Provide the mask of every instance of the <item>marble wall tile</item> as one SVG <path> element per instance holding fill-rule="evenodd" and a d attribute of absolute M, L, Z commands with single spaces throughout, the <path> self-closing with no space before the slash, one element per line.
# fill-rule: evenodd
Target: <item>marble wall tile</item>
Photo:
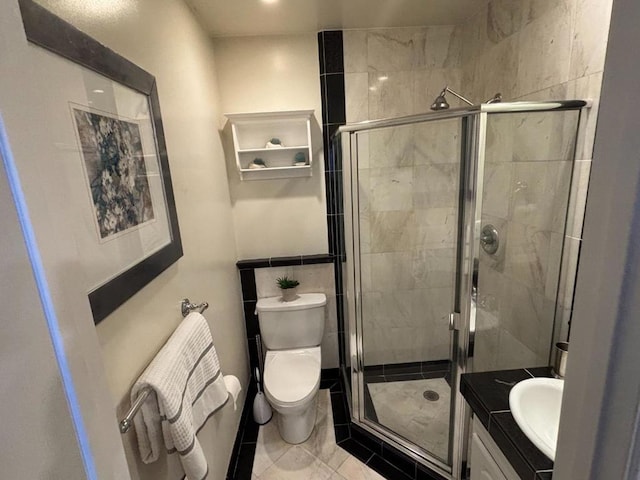
<path fill-rule="evenodd" d="M 446 318 L 441 325 L 419 327 L 416 331 L 416 338 L 419 339 L 418 358 L 421 359 L 415 361 L 434 361 L 451 359 L 451 334 L 448 328 L 448 321 Z"/>
<path fill-rule="evenodd" d="M 558 300 L 559 304 L 566 308 L 571 308 L 573 303 L 573 296 L 580 252 L 582 241 L 581 239 L 567 236 L 565 236 L 562 255 L 562 262 Z"/>
<path fill-rule="evenodd" d="M 370 251 L 373 253 L 390 252 L 407 251 L 415 244 L 416 228 L 416 222 L 414 212 L 410 211 L 387 211 L 383 212 L 372 212 L 370 226 Z"/>
<path fill-rule="evenodd" d="M 360 253 L 362 254 L 371 253 L 371 230 L 370 213 L 362 213 L 359 217 L 359 225 L 360 247 Z"/>
<path fill-rule="evenodd" d="M 575 20 L 570 67 L 570 78 L 575 79 L 603 71 L 604 67 L 609 28 L 609 20 L 611 16 L 612 0 L 576 0 Z"/>
<path fill-rule="evenodd" d="M 503 311 L 505 284 L 509 281 L 503 274 L 485 264 L 481 261 L 479 270 L 478 285 L 478 303 L 481 308 L 492 315 L 498 322 L 501 320 Z"/>
<path fill-rule="evenodd" d="M 414 104 L 412 113 L 418 114 L 428 112 L 434 100 L 443 89 L 444 87 L 448 86 L 452 89 L 464 95 L 470 95 L 463 86 L 462 79 L 462 68 L 434 68 L 432 69 L 426 69 L 416 70 L 412 72 L 413 80 L 413 100 Z M 447 99 L 452 108 L 467 106 L 462 102 L 452 95 L 448 95 Z"/>
<path fill-rule="evenodd" d="M 339 366 L 338 343 L 338 336 L 337 332 L 329 333 L 324 332 L 321 348 L 321 368 L 335 368 Z"/>
<path fill-rule="evenodd" d="M 284 276 L 293 277 L 293 266 L 287 266 L 285 267 L 260 268 L 254 269 L 256 282 L 256 287 L 258 298 L 264 298 L 268 297 L 281 296 L 281 292 L 276 282 L 276 279 Z"/>
<path fill-rule="evenodd" d="M 424 65 L 427 69 L 436 68 L 460 68 L 462 65 L 462 31 L 461 27 L 453 25 L 445 25 L 441 26 L 429 26 L 426 30 L 425 58 Z"/>
<path fill-rule="evenodd" d="M 495 315 L 482 308 L 478 308 L 476 316 L 476 346 L 473 359 L 473 372 L 491 371 L 497 369 L 497 359 L 499 344 L 499 320 Z"/>
<path fill-rule="evenodd" d="M 452 285 L 455 280 L 455 250 L 447 248 L 445 249 L 416 250 L 411 254 L 409 252 L 410 264 L 410 270 L 405 270 L 405 274 L 410 271 L 413 281 L 412 286 L 415 288 L 438 287 L 448 287 Z"/>
<path fill-rule="evenodd" d="M 545 286 L 544 291 L 546 299 L 551 301 L 556 302 L 558 298 L 558 289 L 562 259 L 564 234 L 552 232 L 550 234 L 549 248 Z"/>
<path fill-rule="evenodd" d="M 344 65 L 345 73 L 367 72 L 367 30 L 343 30 L 343 41 Z"/>
<path fill-rule="evenodd" d="M 513 145 L 513 161 L 545 161 L 560 160 L 568 161 L 574 159 L 574 149 L 579 115 L 578 111 L 568 111 L 564 112 L 548 112 L 521 114 L 516 115 Z"/>
<path fill-rule="evenodd" d="M 512 0 L 492 0 L 488 2 L 487 11 L 487 38 L 493 43 L 498 43 L 517 32 L 521 29 L 523 20 L 522 2 L 515 2 Z"/>
<path fill-rule="evenodd" d="M 519 59 L 517 71 L 517 82 L 514 96 L 519 96 L 525 93 L 532 92 L 565 82 L 569 79 L 569 69 L 571 53 L 573 16 L 566 8 L 573 8 L 572 5 L 561 4 L 530 23 L 519 32 L 518 39 L 518 47 Z"/>
<path fill-rule="evenodd" d="M 414 319 L 416 325 L 431 328 L 448 330 L 448 316 L 453 311 L 454 301 L 454 286 L 452 281 L 451 284 L 444 287 L 439 287 L 416 289 L 411 292 L 412 297 L 411 302 Z"/>
<path fill-rule="evenodd" d="M 500 329 L 499 334 L 498 352 L 495 367 L 500 370 L 507 369 L 525 368 L 538 364 L 538 354 L 516 338 L 507 330 Z"/>
<path fill-rule="evenodd" d="M 459 184 L 459 165 L 455 164 L 431 164 L 429 165 L 418 165 L 413 168 L 413 207 L 422 209 L 438 207 L 451 207 L 457 204 Z"/>
<path fill-rule="evenodd" d="M 359 211 L 361 215 L 368 215 L 371 209 L 371 170 L 368 168 L 358 168 L 357 173 L 357 185 L 358 191 L 357 191 L 359 207 Z M 381 182 L 383 179 L 377 179 L 376 182 Z M 379 172 L 378 175 L 382 175 Z"/>
<path fill-rule="evenodd" d="M 511 218 L 518 223 L 536 226 L 543 230 L 548 230 L 558 232 L 564 232 L 564 226 L 569 190 L 571 170 L 571 162 L 514 162 L 512 179 L 511 198 Z"/>
<path fill-rule="evenodd" d="M 413 255 L 411 252 L 388 252 L 386 253 L 373 253 L 369 255 L 371 263 L 371 286 L 370 291 L 382 291 L 409 290 L 414 288 L 416 282 L 414 270 Z"/>
<path fill-rule="evenodd" d="M 505 99 L 511 99 L 515 97 L 519 87 L 519 35 L 513 35 L 496 44 L 487 43 L 488 47 L 482 53 L 475 65 L 475 71 L 474 76 L 476 80 L 475 97 L 476 101 L 486 101 L 499 91 Z"/>
<path fill-rule="evenodd" d="M 505 275 L 525 285 L 530 289 L 540 293 L 544 293 L 547 279 L 547 272 L 550 249 L 551 232 L 542 230 L 537 227 L 509 221 L 508 228 L 509 241 L 505 249 Z"/>
<path fill-rule="evenodd" d="M 370 119 L 390 118 L 407 115 L 413 113 L 414 105 L 414 101 L 411 94 L 413 85 L 413 77 L 411 71 L 402 71 L 388 70 L 386 71 L 369 72 L 369 113 Z"/>
<path fill-rule="evenodd" d="M 558 12 L 565 12 L 565 15 L 572 13 L 572 5 L 576 0 L 558 0 L 554 2 L 550 2 L 547 0 L 522 0 L 523 18 L 523 25 L 527 25 L 532 22 L 548 14 L 559 6 L 563 8 Z"/>
<path fill-rule="evenodd" d="M 413 239 L 413 247 L 426 249 L 455 248 L 456 242 L 458 215 L 458 210 L 454 207 L 439 207 L 441 208 L 418 209 L 414 210 L 413 214 L 415 235 Z"/>
<path fill-rule="evenodd" d="M 416 136 L 414 127 L 410 125 L 397 127 L 387 128 L 369 132 L 369 163 L 371 168 L 398 167 L 408 167 L 413 165 L 414 161 L 415 141 Z"/>
<path fill-rule="evenodd" d="M 370 191 L 369 204 L 372 211 L 380 211 L 403 210 L 408 211 L 413 209 L 413 202 L 414 170 L 410 167 L 403 167 L 401 168 L 384 168 L 370 169 Z"/>
<path fill-rule="evenodd" d="M 426 34 L 425 29 L 415 28 L 391 28 L 389 29 L 373 29 L 367 31 L 367 52 L 368 68 L 370 72 L 404 71 L 424 67 L 425 63 L 425 54 Z"/>
<path fill-rule="evenodd" d="M 540 332 L 553 325 L 554 311 L 555 304 L 546 300 L 543 294 L 536 292 L 517 282 L 510 281 L 504 284 L 504 296 L 501 317 L 501 327 L 507 331 L 534 352 L 538 349 Z"/>
<path fill-rule="evenodd" d="M 313 264 L 311 265 L 291 266 L 293 277 L 300 281 L 300 285 L 298 288 L 298 293 L 324 293 L 328 295 L 335 295 L 334 278 L 334 268 L 333 264 Z"/>
<path fill-rule="evenodd" d="M 363 324 L 372 329 L 380 328 L 403 327 L 417 327 L 418 321 L 414 315 L 413 298 L 413 290 L 394 290 L 388 291 L 362 292 L 362 304 Z"/>
<path fill-rule="evenodd" d="M 372 254 L 365 253 L 360 255 L 360 277 L 361 287 L 362 291 L 369 292 L 374 290 L 373 286 L 372 277 Z"/>
<path fill-rule="evenodd" d="M 347 123 L 354 123 L 363 121 L 369 119 L 369 102 L 368 75 L 365 71 L 360 73 L 345 73 L 345 90 L 346 112 L 346 119 Z"/>
<path fill-rule="evenodd" d="M 483 192 L 483 201 L 482 205 L 483 213 L 505 219 L 509 217 L 509 198 L 512 186 L 512 176 L 513 164 L 505 162 L 503 163 L 486 163 L 484 171 Z"/>
<path fill-rule="evenodd" d="M 495 163 L 511 162 L 513 157 L 514 132 L 516 125 L 517 115 L 507 114 L 488 115 L 485 154 L 485 160 L 486 164 Z"/>
<path fill-rule="evenodd" d="M 414 125 L 413 130 L 414 137 L 413 141 L 415 148 L 413 159 L 413 165 L 419 165 L 453 163 L 457 164 L 461 163 L 461 121 L 457 119 L 434 122 L 426 122 Z"/>

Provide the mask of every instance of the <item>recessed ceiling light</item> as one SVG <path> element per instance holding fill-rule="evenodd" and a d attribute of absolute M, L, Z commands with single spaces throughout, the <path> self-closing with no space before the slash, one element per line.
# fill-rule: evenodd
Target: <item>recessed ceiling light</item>
<path fill-rule="evenodd" d="M 380 81 L 384 81 L 388 80 L 388 76 L 386 75 L 381 75 L 383 76 L 379 76 L 378 79 Z"/>
<path fill-rule="evenodd" d="M 104 90 L 100 89 L 95 89 L 94 88 L 93 93 L 100 94 L 104 93 Z"/>
<path fill-rule="evenodd" d="M 278 3 L 279 0 L 260 0 L 263 2 L 261 3 L 268 4 L 274 4 Z"/>

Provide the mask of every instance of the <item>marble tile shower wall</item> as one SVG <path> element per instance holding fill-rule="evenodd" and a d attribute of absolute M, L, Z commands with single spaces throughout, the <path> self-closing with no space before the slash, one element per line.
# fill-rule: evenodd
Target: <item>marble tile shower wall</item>
<path fill-rule="evenodd" d="M 322 358 L 322 368 L 338 368 L 338 336 L 336 298 L 336 294 L 334 286 L 334 265 L 330 263 L 322 264 L 302 265 L 260 268 L 255 268 L 255 277 L 257 298 L 280 296 L 281 292 L 276 283 L 277 278 L 285 276 L 297 279 L 300 283 L 297 293 L 324 293 L 327 298 L 327 304 L 325 308 L 325 324 L 324 335 L 321 346 Z"/>
<path fill-rule="evenodd" d="M 458 86 L 462 79 L 461 47 L 462 31 L 460 27 L 447 25 L 441 26 L 355 30 L 343 31 L 346 110 L 347 123 L 389 117 L 393 117 L 428 111 L 433 99 L 445 85 Z M 452 106 L 458 105 L 453 98 Z"/>
<path fill-rule="evenodd" d="M 449 332 L 446 318 L 452 307 L 454 272 L 454 248 L 460 151 L 460 125 L 457 120 L 434 124 L 413 125 L 358 134 L 359 155 L 361 260 L 363 297 L 364 359 L 366 365 L 441 360 L 449 356 Z M 461 78 L 461 29 L 453 25 L 417 28 L 398 28 L 379 30 L 351 30 L 343 32 L 347 123 L 428 111 L 433 99 L 445 84 L 458 85 Z"/>
<path fill-rule="evenodd" d="M 475 370 L 514 368 L 534 362 L 546 363 L 556 315 L 555 334 L 567 337 L 586 198 L 612 0 L 563 0 L 556 2 L 529 0 L 492 0 L 480 3 L 461 28 L 462 44 L 462 86 L 472 99 L 487 99 L 499 90 L 507 100 L 543 100 L 573 98 L 594 100 L 592 108 L 583 112 L 577 141 L 573 171 L 570 163 L 572 115 L 566 114 L 494 117 L 489 126 L 483 221 L 494 223 L 504 236 L 504 247 L 497 258 L 481 257 L 479 295 L 482 306 L 478 320 L 479 333 L 474 366 Z M 563 223 L 569 197 L 566 230 Z M 563 266 L 559 280 L 557 266 L 561 261 Z"/>

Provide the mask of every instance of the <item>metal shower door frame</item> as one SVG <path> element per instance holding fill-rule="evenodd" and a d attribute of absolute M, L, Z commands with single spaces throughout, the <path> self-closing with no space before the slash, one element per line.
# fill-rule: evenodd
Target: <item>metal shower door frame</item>
<path fill-rule="evenodd" d="M 460 479 L 465 472 L 469 440 L 470 412 L 459 390 L 461 375 L 471 369 L 475 345 L 478 283 L 484 170 L 488 114 L 492 113 L 535 112 L 562 110 L 578 110 L 588 105 L 586 101 L 579 100 L 544 102 L 519 102 L 487 104 L 396 118 L 370 121 L 340 127 L 343 153 L 348 152 L 349 158 L 343 157 L 343 172 L 345 197 L 345 247 L 347 251 L 347 310 L 348 314 L 351 375 L 351 416 L 354 423 L 398 448 L 412 458 L 447 478 Z M 451 465 L 446 464 L 431 454 L 379 424 L 364 418 L 364 375 L 362 330 L 363 326 L 361 290 L 358 159 L 358 131 L 459 118 L 462 125 L 462 145 L 460 163 L 460 178 L 455 301 L 451 319 L 454 374 L 451 387 L 455 400 L 450 427 L 454 431 L 449 445 Z"/>

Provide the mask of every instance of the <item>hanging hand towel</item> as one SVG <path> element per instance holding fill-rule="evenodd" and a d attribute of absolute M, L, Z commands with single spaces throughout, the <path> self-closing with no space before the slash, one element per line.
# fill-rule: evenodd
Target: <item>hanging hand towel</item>
<path fill-rule="evenodd" d="M 183 321 L 131 389 L 132 403 L 143 388 L 150 387 L 152 391 L 134 420 L 141 457 L 144 463 L 151 463 L 158 459 L 164 437 L 164 445 L 168 453 L 178 452 L 187 480 L 202 480 L 208 475 L 208 466 L 196 434 L 210 416 L 225 405 L 229 396 L 221 373 L 218 359 L 207 322 L 201 314 L 191 312 Z"/>

